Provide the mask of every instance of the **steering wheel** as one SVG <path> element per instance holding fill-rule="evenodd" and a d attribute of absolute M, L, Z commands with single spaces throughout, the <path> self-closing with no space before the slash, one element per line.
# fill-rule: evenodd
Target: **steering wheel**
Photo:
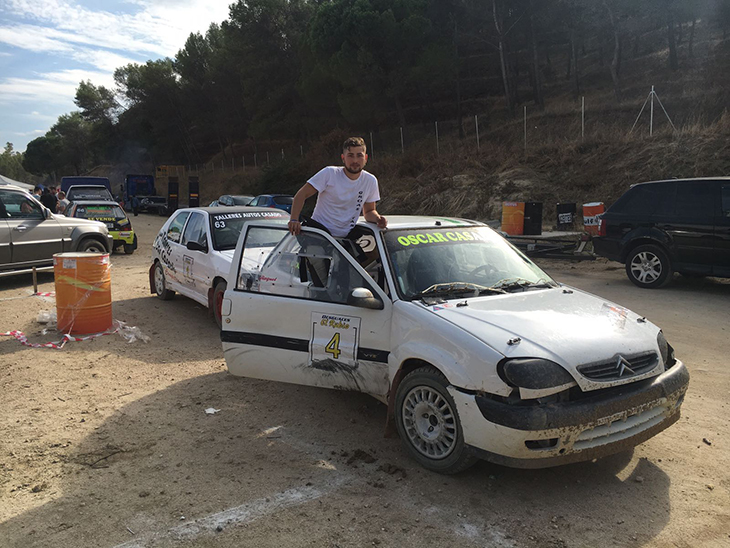
<path fill-rule="evenodd" d="M 469 277 L 474 276 L 479 272 L 484 271 L 484 275 L 487 276 L 497 271 L 493 265 L 489 264 L 484 264 L 475 268 L 467 274 Z"/>

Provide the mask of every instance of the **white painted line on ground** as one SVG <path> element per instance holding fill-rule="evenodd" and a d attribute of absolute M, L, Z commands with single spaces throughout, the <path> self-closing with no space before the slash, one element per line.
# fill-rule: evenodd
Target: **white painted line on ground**
<path fill-rule="evenodd" d="M 338 478 L 327 483 L 326 488 L 308 487 L 287 490 L 268 497 L 259 499 L 171 528 L 166 531 L 150 533 L 141 537 L 115 546 L 114 548 L 143 548 L 153 541 L 168 539 L 173 540 L 190 540 L 202 535 L 213 534 L 230 526 L 248 523 L 286 508 L 306 503 L 316 499 L 333 490 L 343 483 L 344 478 Z"/>

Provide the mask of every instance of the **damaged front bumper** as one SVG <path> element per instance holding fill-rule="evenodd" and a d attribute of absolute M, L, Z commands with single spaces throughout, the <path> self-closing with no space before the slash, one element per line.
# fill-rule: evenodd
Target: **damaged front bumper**
<path fill-rule="evenodd" d="M 495 463 L 520 468 L 541 468 L 594 459 L 632 448 L 662 431 L 679 419 L 681 406 L 689 381 L 689 372 L 681 361 L 677 361 L 674 366 L 658 377 L 597 392 L 594 397 L 587 393 L 584 399 L 569 402 L 529 405 L 513 405 L 484 395 L 470 394 L 449 386 L 449 391 L 456 402 L 466 443 L 482 458 Z"/>

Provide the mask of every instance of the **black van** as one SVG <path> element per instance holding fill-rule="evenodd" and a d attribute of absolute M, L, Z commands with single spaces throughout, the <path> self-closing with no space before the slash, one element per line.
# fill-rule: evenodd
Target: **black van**
<path fill-rule="evenodd" d="M 674 271 L 687 275 L 730 277 L 730 178 L 703 178 L 649 182 L 634 185 L 611 206 L 599 220 L 599 234 L 594 240 L 594 249 L 597 254 L 625 264 L 628 277 L 637 287 L 656 288 L 668 283 Z"/>

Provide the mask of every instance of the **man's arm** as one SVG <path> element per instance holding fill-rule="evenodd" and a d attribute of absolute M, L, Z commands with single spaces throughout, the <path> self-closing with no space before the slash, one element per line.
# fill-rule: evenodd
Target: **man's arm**
<path fill-rule="evenodd" d="M 378 227 L 382 229 L 387 227 L 387 219 L 383 216 L 378 213 L 376 209 L 376 203 L 374 202 L 364 203 L 363 211 L 363 215 L 366 221 L 377 224 Z"/>
<path fill-rule="evenodd" d="M 302 209 L 306 200 L 317 193 L 317 190 L 309 183 L 305 183 L 295 195 L 293 199 L 290 220 L 288 224 L 289 231 L 294 235 L 301 233 L 301 226 L 299 219 Z"/>

